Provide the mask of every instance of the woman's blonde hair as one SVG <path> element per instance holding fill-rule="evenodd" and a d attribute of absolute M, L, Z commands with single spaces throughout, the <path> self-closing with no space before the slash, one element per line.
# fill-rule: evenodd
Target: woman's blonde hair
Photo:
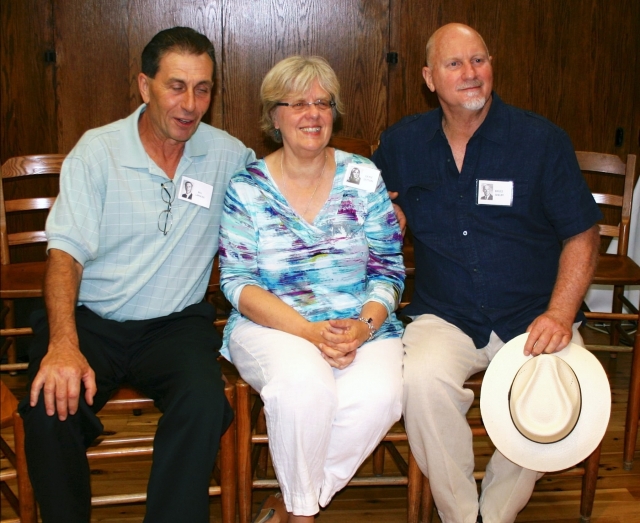
<path fill-rule="evenodd" d="M 290 96 L 301 95 L 311 88 L 312 83 L 317 80 L 319 85 L 329 94 L 335 105 L 332 109 L 334 121 L 343 113 L 343 106 L 340 99 L 340 86 L 335 72 L 324 58 L 317 56 L 303 56 L 295 55 L 282 60 L 275 65 L 266 75 L 261 85 L 260 94 L 262 106 L 261 129 L 277 142 L 282 143 L 281 134 L 276 131 L 273 121 L 273 111 L 277 107 L 277 103 Z"/>

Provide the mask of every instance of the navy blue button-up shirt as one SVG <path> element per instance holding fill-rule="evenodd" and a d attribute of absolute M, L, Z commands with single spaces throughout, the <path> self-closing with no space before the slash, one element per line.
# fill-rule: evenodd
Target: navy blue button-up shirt
<path fill-rule="evenodd" d="M 470 336 L 478 348 L 485 347 L 493 330 L 505 342 L 524 332 L 533 319 L 546 310 L 555 283 L 563 241 L 588 229 L 602 217 L 579 168 L 571 142 L 565 132 L 540 116 L 505 104 L 493 93 L 492 105 L 485 120 L 467 144 L 462 172 L 458 172 L 450 147 L 441 126 L 442 109 L 407 117 L 384 132 L 373 160 L 380 169 L 388 190 L 400 193 L 396 201 L 405 212 L 413 236 L 416 271 L 414 296 L 405 313 L 409 315 L 434 314 L 457 326 Z M 480 180 L 513 182 L 513 201 L 511 206 L 477 205 Z"/>

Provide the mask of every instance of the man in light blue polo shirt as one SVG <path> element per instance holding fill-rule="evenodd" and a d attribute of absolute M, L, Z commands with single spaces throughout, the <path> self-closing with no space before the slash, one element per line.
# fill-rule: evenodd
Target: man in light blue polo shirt
<path fill-rule="evenodd" d="M 25 422 L 27 455 L 29 471 L 44 522 L 88 522 L 90 518 L 90 484 L 85 449 L 103 430 L 96 415 L 119 384 L 126 381 L 153 398 L 163 414 L 156 434 L 145 522 L 209 522 L 208 485 L 221 435 L 233 415 L 225 397 L 217 358 L 220 340 L 212 324 L 216 311 L 203 300 L 217 247 L 222 203 L 230 175 L 255 159 L 253 152 L 227 133 L 200 122 L 210 103 L 213 84 L 213 47 L 208 38 L 191 29 L 178 27 L 159 32 L 144 49 L 138 84 L 144 103 L 130 117 L 86 133 L 63 163 L 60 193 L 47 222 L 48 256 L 45 289 L 46 311 L 33 314 L 34 339 L 30 352 L 30 394 L 19 407 Z M 187 183 L 191 185 L 190 199 L 182 196 Z"/>

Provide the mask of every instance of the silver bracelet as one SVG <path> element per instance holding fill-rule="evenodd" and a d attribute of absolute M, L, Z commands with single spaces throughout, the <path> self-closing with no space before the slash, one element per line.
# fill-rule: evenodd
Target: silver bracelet
<path fill-rule="evenodd" d="M 373 319 L 371 318 L 366 319 L 360 316 L 357 320 L 366 323 L 369 330 L 369 336 L 367 340 L 367 341 L 371 341 L 374 337 L 374 336 L 377 331 L 373 324 Z"/>

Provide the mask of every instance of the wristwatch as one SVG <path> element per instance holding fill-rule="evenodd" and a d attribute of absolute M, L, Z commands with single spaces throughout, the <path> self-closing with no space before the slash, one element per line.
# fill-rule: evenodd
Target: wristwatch
<path fill-rule="evenodd" d="M 358 320 L 363 322 L 367 324 L 369 331 L 369 336 L 367 340 L 367 341 L 371 341 L 373 339 L 376 332 L 376 329 L 373 324 L 373 319 L 371 318 L 366 319 L 362 317 L 359 317 Z"/>

